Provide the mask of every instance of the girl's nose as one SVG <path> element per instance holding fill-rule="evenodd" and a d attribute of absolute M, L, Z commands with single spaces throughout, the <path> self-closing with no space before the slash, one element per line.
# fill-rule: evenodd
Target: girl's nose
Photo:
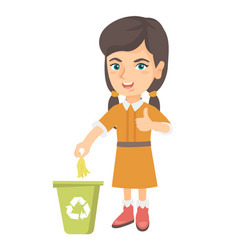
<path fill-rule="evenodd" d="M 128 68 L 127 71 L 124 67 L 121 72 L 121 78 L 126 79 L 128 75 Z"/>

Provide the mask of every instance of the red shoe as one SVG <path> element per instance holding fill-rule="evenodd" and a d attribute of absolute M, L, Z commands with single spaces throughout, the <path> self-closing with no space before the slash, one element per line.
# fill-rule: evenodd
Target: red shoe
<path fill-rule="evenodd" d="M 124 210 L 118 218 L 113 222 L 112 226 L 113 228 L 117 228 L 125 226 L 130 224 L 134 222 L 134 217 L 133 206 L 131 205 L 128 207 L 127 208 L 124 204 L 123 210 Z"/>
<path fill-rule="evenodd" d="M 146 231 L 148 229 L 149 225 L 149 218 L 148 209 L 147 207 L 141 208 L 139 205 L 137 209 L 136 221 L 136 225 L 138 230 L 142 231 Z"/>

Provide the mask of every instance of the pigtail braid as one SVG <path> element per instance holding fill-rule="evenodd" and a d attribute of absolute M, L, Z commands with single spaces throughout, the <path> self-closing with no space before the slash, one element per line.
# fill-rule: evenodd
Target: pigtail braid
<path fill-rule="evenodd" d="M 149 102 L 149 104 L 155 107 L 159 110 L 160 110 L 160 102 L 158 97 L 156 96 L 154 97 L 150 97 Z"/>
<path fill-rule="evenodd" d="M 108 110 L 112 108 L 114 106 L 118 104 L 119 104 L 119 100 L 118 97 L 114 97 L 112 95 L 109 99 L 108 106 Z"/>

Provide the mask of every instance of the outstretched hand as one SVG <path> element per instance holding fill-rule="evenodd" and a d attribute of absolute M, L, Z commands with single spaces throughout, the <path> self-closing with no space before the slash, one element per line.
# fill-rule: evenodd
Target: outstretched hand
<path fill-rule="evenodd" d="M 148 112 L 148 108 L 145 108 L 143 111 L 143 113 L 144 117 L 140 118 L 136 118 L 136 124 L 137 128 L 141 131 L 150 131 L 152 126 L 152 122 L 150 118 L 149 117 Z"/>
<path fill-rule="evenodd" d="M 77 158 L 78 157 L 83 158 L 88 154 L 90 149 L 90 145 L 86 144 L 88 143 L 83 142 L 78 144 L 77 143 L 74 154 Z M 81 150 L 85 151 L 82 153 L 79 151 Z"/>

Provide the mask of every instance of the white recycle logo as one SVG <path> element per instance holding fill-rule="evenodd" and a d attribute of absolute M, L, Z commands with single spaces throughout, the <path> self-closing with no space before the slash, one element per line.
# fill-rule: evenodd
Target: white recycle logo
<path fill-rule="evenodd" d="M 87 218 L 90 212 L 90 208 L 87 202 L 81 197 L 75 197 L 71 200 L 70 205 L 66 206 L 67 210 L 66 212 L 71 219 L 79 220 L 79 217 L 82 221 L 82 219 Z M 76 203 L 79 203 L 79 205 L 83 206 L 83 209 L 80 214 L 78 213 L 74 213 L 72 212 L 74 207 L 78 204 Z"/>

